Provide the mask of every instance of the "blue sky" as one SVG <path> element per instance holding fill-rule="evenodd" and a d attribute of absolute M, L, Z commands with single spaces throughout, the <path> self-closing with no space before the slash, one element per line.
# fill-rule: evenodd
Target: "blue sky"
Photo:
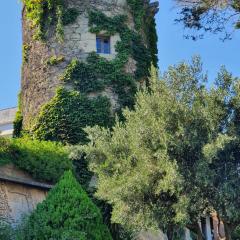
<path fill-rule="evenodd" d="M 192 55 L 200 55 L 204 63 L 204 69 L 208 71 L 212 81 L 221 65 L 225 65 L 227 69 L 237 76 L 240 76 L 239 46 L 240 40 L 240 31 L 234 35 L 234 39 L 223 43 L 218 38 L 218 36 L 207 35 L 204 40 L 200 40 L 195 42 L 183 38 L 183 29 L 181 25 L 175 25 L 174 22 L 177 12 L 173 7 L 173 0 L 160 0 L 160 10 L 157 16 L 157 24 L 159 40 L 158 46 L 159 50 L 159 64 L 161 71 L 166 70 L 169 65 L 178 63 L 182 60 L 190 60 Z M 18 0 L 5 0 L 1 2 L 0 15 L 0 28 L 1 32 L 0 39 L 0 109 L 9 107 L 16 106 L 17 102 L 17 96 L 20 86 L 21 62 L 21 5 Z"/>

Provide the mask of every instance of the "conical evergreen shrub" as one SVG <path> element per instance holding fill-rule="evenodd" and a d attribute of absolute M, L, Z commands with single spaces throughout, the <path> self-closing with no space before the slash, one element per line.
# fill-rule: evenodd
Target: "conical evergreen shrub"
<path fill-rule="evenodd" d="M 37 208 L 30 216 L 23 227 L 19 239 L 24 240 L 92 240 L 113 240 L 106 225 L 104 225 L 100 211 L 87 195 L 86 193 L 75 179 L 72 173 L 68 170 L 64 175 L 60 181 L 49 193 L 45 201 L 37 206 Z"/>

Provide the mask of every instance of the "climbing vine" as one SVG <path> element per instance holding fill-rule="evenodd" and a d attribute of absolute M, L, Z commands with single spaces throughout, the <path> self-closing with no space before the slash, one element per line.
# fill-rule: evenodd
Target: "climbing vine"
<path fill-rule="evenodd" d="M 85 61 L 81 61 L 76 58 L 72 59 L 59 79 L 64 83 L 73 87 L 74 91 L 60 89 L 52 100 L 43 107 L 32 130 L 34 136 L 40 139 L 58 141 L 74 144 L 79 143 L 85 143 L 87 140 L 83 128 L 88 125 L 111 126 L 113 122 L 110 101 L 107 97 L 100 96 L 106 89 L 110 90 L 116 99 L 117 103 L 117 112 L 120 113 L 122 108 L 127 107 L 132 108 L 134 104 L 134 97 L 137 90 L 138 83 L 148 79 L 151 62 L 157 63 L 155 43 L 156 38 L 154 30 L 154 19 L 150 18 L 152 26 L 149 31 L 143 27 L 146 10 L 143 1 L 127 0 L 134 18 L 135 25 L 135 29 L 130 29 L 127 22 L 128 18 L 124 15 L 117 15 L 113 17 L 109 17 L 99 10 L 88 11 L 90 32 L 98 35 L 111 36 L 119 34 L 120 40 L 115 44 L 116 55 L 114 59 L 109 60 L 93 52 L 89 54 Z M 78 12 L 73 9 L 68 9 L 68 13 L 65 12 L 63 5 L 63 0 L 55 0 L 55 4 L 51 5 L 53 0 L 49 0 L 50 4 L 46 5 L 43 12 L 51 11 L 56 12 L 50 20 L 56 22 L 56 31 L 60 33 L 62 24 L 68 24 L 76 19 Z M 53 55 L 46 63 L 51 66 L 59 63 L 63 59 Z M 133 68 L 129 73 L 125 70 L 130 60 Z M 98 97 L 89 98 L 88 95 L 98 92 Z M 143 35 L 151 34 L 145 40 Z M 44 25 L 40 24 L 41 29 L 44 29 Z M 23 0 L 30 2 L 34 0 Z"/>
<path fill-rule="evenodd" d="M 44 40 L 46 36 L 48 27 L 52 25 L 55 25 L 56 36 L 59 41 L 63 41 L 64 33 L 63 26 L 74 23 L 79 14 L 76 8 L 68 8 L 63 0 L 22 0 L 25 6 L 26 14 L 27 19 L 31 21 L 31 27 L 35 30 L 34 37 L 35 40 Z"/>
<path fill-rule="evenodd" d="M 156 29 L 156 22 L 154 17 L 149 17 L 149 20 L 146 22 L 149 24 L 145 25 L 147 39 L 150 51 L 151 52 L 152 62 L 155 68 L 156 67 L 157 69 L 158 65 L 158 46 L 157 48 L 158 37 Z"/>
<path fill-rule="evenodd" d="M 21 135 L 22 128 L 23 122 L 22 110 L 21 97 L 21 91 L 18 96 L 18 110 L 17 110 L 15 118 L 13 124 L 14 131 L 13 132 L 13 137 L 16 138 L 20 137 Z"/>
<path fill-rule="evenodd" d="M 58 56 L 55 55 L 51 56 L 48 60 L 47 58 L 46 64 L 52 66 L 56 65 L 64 61 L 65 60 L 64 56 Z"/>
<path fill-rule="evenodd" d="M 149 69 L 151 61 L 151 56 L 150 52 L 143 42 L 140 34 L 134 31 L 129 29 L 126 23 L 127 17 L 123 15 L 118 15 L 111 18 L 99 11 L 91 11 L 89 14 L 89 18 L 90 32 L 97 34 L 103 33 L 110 36 L 119 33 L 121 40 L 117 42 L 116 47 L 117 54 L 114 60 L 109 60 L 94 53 L 89 54 L 85 62 L 81 62 L 76 59 L 73 59 L 66 69 L 61 79 L 66 83 L 72 84 L 76 89 L 82 93 L 86 93 L 104 90 L 107 87 L 111 87 L 118 96 L 120 108 L 128 106 L 128 107 L 132 107 L 134 103 L 134 98 L 137 88 L 136 82 L 141 80 L 149 75 Z M 136 70 L 134 76 L 131 74 L 125 73 L 125 67 L 130 58 L 134 59 L 136 63 Z"/>
<path fill-rule="evenodd" d="M 135 26 L 136 30 L 140 30 L 144 24 L 144 19 L 146 12 L 146 10 L 144 8 L 144 1 L 134 0 L 127 0 L 127 2 L 130 8 L 132 14 L 134 18 Z"/>
<path fill-rule="evenodd" d="M 158 55 L 157 43 L 158 39 L 156 29 L 156 24 L 154 16 L 149 15 L 151 14 L 146 14 L 146 10 L 144 10 L 144 1 L 134 0 L 127 0 L 127 2 L 130 8 L 132 14 L 134 18 L 135 26 L 136 30 L 140 32 L 142 28 L 145 31 L 146 41 L 148 45 L 148 49 L 150 50 L 151 56 L 151 60 L 154 66 L 157 67 L 158 62 L 158 58 L 157 53 Z"/>
<path fill-rule="evenodd" d="M 99 96 L 93 99 L 89 99 L 85 94 L 81 94 L 77 91 L 69 91 L 63 88 L 59 88 L 54 98 L 42 108 L 36 123 L 33 129 L 33 137 L 42 140 L 48 140 L 72 144 L 83 143 L 87 142 L 86 134 L 83 129 L 86 125 L 93 126 L 97 124 L 101 126 L 107 127 L 112 125 L 112 115 L 110 111 L 110 103 L 108 98 Z"/>
<path fill-rule="evenodd" d="M 31 51 L 31 46 L 27 44 L 24 44 L 22 47 L 22 56 L 23 64 L 28 62 L 29 58 L 28 60 L 29 54 L 30 49 Z"/>

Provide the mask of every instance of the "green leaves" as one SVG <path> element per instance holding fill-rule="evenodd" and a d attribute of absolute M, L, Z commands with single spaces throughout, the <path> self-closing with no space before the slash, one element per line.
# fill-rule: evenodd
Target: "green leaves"
<path fill-rule="evenodd" d="M 161 84 L 155 83 L 157 86 L 152 85 L 152 91 L 150 95 L 147 90 L 138 94 L 135 111 L 124 111 L 124 116 L 126 120 L 124 124 L 117 122 L 112 132 L 98 127 L 87 129 L 91 141 L 85 150 L 90 164 L 91 170 L 97 174 L 99 182 L 98 183 L 97 196 L 111 203 L 113 207 L 113 211 L 112 220 L 133 229 L 156 228 L 161 227 L 165 230 L 168 225 L 177 224 L 183 224 L 187 219 L 186 207 L 187 200 L 182 193 L 182 177 L 179 173 L 177 164 L 174 158 L 171 158 L 168 153 L 168 147 L 169 135 L 166 129 L 166 119 L 168 119 L 166 108 L 168 106 L 167 95 L 159 91 L 162 86 L 163 82 Z"/>
<path fill-rule="evenodd" d="M 34 239 L 38 240 L 57 239 L 70 239 L 87 240 L 91 239 L 98 240 L 111 240 L 112 238 L 107 228 L 104 224 L 100 211 L 89 198 L 86 193 L 78 183 L 70 171 L 65 173 L 60 181 L 49 193 L 45 201 L 37 206 L 37 208 L 30 216 L 27 221 L 19 238 L 19 240 L 30 240 Z"/>
<path fill-rule="evenodd" d="M 71 24 L 76 21 L 79 14 L 76 8 L 68 8 L 63 0 L 22 0 L 26 7 L 26 15 L 27 19 L 31 21 L 31 27 L 35 30 L 34 37 L 35 40 L 43 40 L 46 38 L 47 30 L 53 23 L 55 26 L 56 37 L 61 43 L 64 37 L 64 33 L 63 26 L 66 25 Z"/>
<path fill-rule="evenodd" d="M 0 138 L 0 165 L 9 163 L 13 163 L 19 168 L 28 172 L 34 179 L 41 181 L 45 181 L 51 183 L 56 183 L 62 175 L 66 170 L 72 169 L 72 163 L 68 156 L 68 151 L 59 143 L 47 142 L 35 140 L 26 137 L 11 140 Z"/>
<path fill-rule="evenodd" d="M 86 129 L 90 140 L 89 144 L 84 148 L 92 170 L 98 177 L 98 187 L 96 196 L 112 204 L 113 208 L 112 220 L 134 230 L 148 228 L 161 228 L 167 232 L 171 232 L 175 228 L 190 225 L 197 229 L 199 219 L 207 212 L 218 211 L 221 218 L 225 218 L 227 223 L 235 222 L 239 218 L 238 209 L 239 204 L 236 191 L 239 185 L 239 144 L 238 137 L 226 134 L 239 124 L 236 120 L 239 106 L 238 101 L 238 80 L 222 68 L 216 80 L 216 86 L 207 89 L 207 75 L 202 72 L 202 64 L 199 57 L 195 57 L 190 64 L 184 62 L 170 68 L 159 79 L 153 68 L 149 87 L 144 89 L 137 94 L 134 111 L 124 110 L 125 124 L 117 121 L 112 131 L 98 127 Z"/>
<path fill-rule="evenodd" d="M 41 140 L 45 140 L 58 141 L 71 144 L 84 143 L 87 141 L 86 134 L 83 129 L 84 127 L 97 125 L 104 126 L 111 126 L 112 122 L 112 115 L 110 109 L 110 103 L 107 97 L 100 96 L 92 99 L 90 99 L 85 95 L 81 94 L 76 91 L 70 91 L 60 88 L 57 92 L 54 98 L 47 104 L 43 107 L 40 113 L 32 130 L 33 136 Z"/>
<path fill-rule="evenodd" d="M 185 28 L 188 28 L 197 32 L 186 36 L 188 38 L 190 37 L 194 40 L 201 39 L 207 31 L 214 34 L 222 34 L 221 40 L 231 40 L 234 30 L 239 28 L 240 7 L 239 0 L 225 0 L 223 1 L 219 0 L 215 1 L 203 0 L 196 1 L 180 0 L 175 0 L 181 8 L 180 18 L 175 20 L 177 22 L 182 22 Z"/>

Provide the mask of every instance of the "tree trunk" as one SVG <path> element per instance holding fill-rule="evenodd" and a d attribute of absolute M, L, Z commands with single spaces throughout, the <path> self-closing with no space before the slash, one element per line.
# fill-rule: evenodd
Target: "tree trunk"
<path fill-rule="evenodd" d="M 173 237 L 174 233 L 173 228 L 170 228 L 167 232 L 167 234 L 166 234 L 168 238 L 168 240 L 175 240 L 173 239 L 174 235 Z"/>
<path fill-rule="evenodd" d="M 227 224 L 225 224 L 224 227 L 225 228 L 226 240 L 231 240 L 232 239 L 231 236 L 232 231 L 232 227 Z"/>
<path fill-rule="evenodd" d="M 197 240 L 204 240 L 205 239 L 199 226 L 198 225 L 197 232 Z"/>
<path fill-rule="evenodd" d="M 198 223 L 196 223 L 192 225 L 188 225 L 187 228 L 189 229 L 197 235 L 197 240 L 205 240 L 204 236 L 203 236 L 202 232 Z"/>

